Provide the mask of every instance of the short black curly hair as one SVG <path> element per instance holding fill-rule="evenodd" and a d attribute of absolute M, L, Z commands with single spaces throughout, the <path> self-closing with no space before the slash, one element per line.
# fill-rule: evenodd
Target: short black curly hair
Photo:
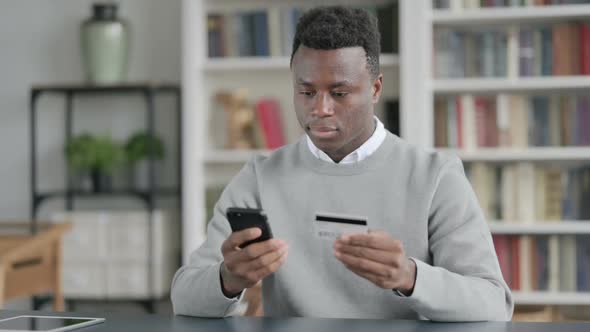
<path fill-rule="evenodd" d="M 371 75 L 375 78 L 379 75 L 380 36 L 377 18 L 364 9 L 339 6 L 331 6 L 327 7 L 318 7 L 305 12 L 298 21 L 294 38 L 291 59 L 291 65 L 295 53 L 301 44 L 311 49 L 329 50 L 350 47 L 361 46 L 365 50 L 368 69 Z"/>

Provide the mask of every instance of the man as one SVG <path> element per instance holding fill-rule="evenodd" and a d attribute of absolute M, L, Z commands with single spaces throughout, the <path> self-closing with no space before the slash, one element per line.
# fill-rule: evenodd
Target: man
<path fill-rule="evenodd" d="M 447 321 L 510 320 L 513 308 L 511 294 L 502 277 L 485 219 L 463 171 L 460 160 L 425 151 L 411 145 L 385 130 L 373 112 L 382 91 L 382 76 L 379 70 L 380 39 L 376 20 L 363 10 L 338 7 L 325 7 L 308 11 L 298 22 L 291 61 L 295 107 L 298 120 L 307 135 L 297 142 L 279 149 L 267 158 L 259 156 L 252 159 L 227 186 L 216 206 L 205 243 L 191 256 L 189 264 L 178 271 L 172 285 L 172 300 L 175 314 L 218 317 L 230 314 L 246 290 L 262 280 L 264 314 L 271 316 L 295 316 L 426 319 Z M 314 215 L 320 211 L 368 217 L 368 234 L 345 235 L 332 242 L 321 238 L 313 232 Z M 240 244 L 260 236 L 260 229 L 254 228 L 232 233 L 225 216 L 226 208 L 234 206 L 264 209 L 275 238 L 239 249 Z"/>

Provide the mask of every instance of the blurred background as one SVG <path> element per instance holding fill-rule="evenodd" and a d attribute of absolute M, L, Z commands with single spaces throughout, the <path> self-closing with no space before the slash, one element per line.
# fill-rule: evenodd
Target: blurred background
<path fill-rule="evenodd" d="M 456 0 L 422 1 L 400 0 L 131 0 L 109 1 L 73 0 L 0 0 L 0 151 L 5 156 L 0 166 L 0 255 L 4 284 L 0 285 L 0 302 L 5 308 L 24 309 L 171 313 L 169 290 L 172 274 L 205 239 L 205 228 L 214 205 L 225 185 L 254 154 L 267 154 L 278 147 L 296 141 L 302 133 L 294 116 L 289 60 L 296 22 L 303 12 L 313 6 L 338 4 L 366 9 L 379 20 L 382 53 L 380 61 L 385 90 L 375 112 L 389 130 L 414 144 L 460 157 L 490 225 L 500 266 L 517 302 L 515 320 L 590 320 L 590 29 L 590 0 Z M 251 306 L 256 305 L 256 292 L 251 292 Z M 245 305 L 242 311 L 256 312 Z"/>

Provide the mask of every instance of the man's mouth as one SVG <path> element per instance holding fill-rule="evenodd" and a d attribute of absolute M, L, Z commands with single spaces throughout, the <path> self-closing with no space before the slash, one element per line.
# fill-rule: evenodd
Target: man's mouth
<path fill-rule="evenodd" d="M 334 127 L 328 126 L 309 126 L 309 134 L 313 136 L 321 139 L 325 139 L 335 137 L 338 133 L 338 129 Z"/>

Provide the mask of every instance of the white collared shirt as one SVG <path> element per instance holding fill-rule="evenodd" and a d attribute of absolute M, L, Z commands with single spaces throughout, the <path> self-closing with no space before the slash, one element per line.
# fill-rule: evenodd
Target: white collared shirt
<path fill-rule="evenodd" d="M 386 131 L 382 122 L 376 117 L 374 117 L 376 125 L 376 127 L 371 137 L 357 149 L 346 156 L 338 164 L 349 164 L 359 162 L 366 158 L 376 151 L 386 138 Z M 324 161 L 335 163 L 328 155 L 317 147 L 307 134 L 307 140 L 308 146 L 313 155 L 317 158 Z"/>

